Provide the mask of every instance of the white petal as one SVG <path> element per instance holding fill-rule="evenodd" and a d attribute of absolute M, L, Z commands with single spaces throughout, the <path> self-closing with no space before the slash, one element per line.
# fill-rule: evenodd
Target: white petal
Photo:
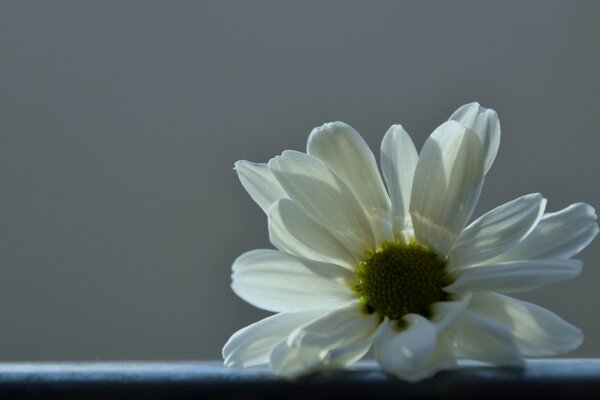
<path fill-rule="evenodd" d="M 384 321 L 377 332 L 373 348 L 375 357 L 380 365 L 385 371 L 398 377 L 413 382 L 430 377 L 442 368 L 446 368 L 452 363 L 452 359 L 448 359 L 447 354 L 444 349 L 437 346 L 437 330 L 434 324 L 418 314 L 408 314 L 403 319 L 409 325 L 402 330 L 398 330 L 396 321 Z"/>
<path fill-rule="evenodd" d="M 269 357 L 269 363 L 271 371 L 277 375 L 288 377 L 296 377 L 300 375 L 323 370 L 322 357 L 322 350 L 317 347 L 290 347 L 284 339 L 277 345 L 273 349 Z"/>
<path fill-rule="evenodd" d="M 378 320 L 377 316 L 368 315 L 363 313 L 360 306 L 356 303 L 348 307 L 336 310 L 296 329 L 285 341 L 276 346 L 271 355 L 270 359 L 271 367 L 275 373 L 287 376 L 294 376 L 310 372 L 327 370 L 346 366 L 360 358 L 367 352 L 372 342 L 372 337 L 377 328 Z"/>
<path fill-rule="evenodd" d="M 515 339 L 509 329 L 498 323 L 487 319 L 477 314 L 469 312 L 465 312 L 448 328 L 445 333 L 452 337 L 453 351 L 457 357 L 505 365 L 520 365 L 522 362 L 522 358 L 516 345 Z"/>
<path fill-rule="evenodd" d="M 349 345 L 329 350 L 325 350 L 317 346 L 310 346 L 294 347 L 289 345 L 285 340 L 276 345 L 270 354 L 269 361 L 270 367 L 273 373 L 287 377 L 295 377 L 314 372 L 319 372 L 341 368 L 348 366 L 362 358 L 368 351 L 372 344 L 372 337 L 368 337 Z"/>
<path fill-rule="evenodd" d="M 544 212 L 546 201 L 540 194 L 531 194 L 516 199 L 492 210 L 479 218 L 462 231 L 450 252 L 448 265 L 450 269 L 459 270 L 470 266 L 479 264 L 498 255 L 514 246 L 534 229 Z"/>
<path fill-rule="evenodd" d="M 469 305 L 471 297 L 471 292 L 463 295 L 454 295 L 456 299 L 448 301 L 443 301 L 437 302 L 431 305 L 431 321 L 436 327 L 438 331 L 443 329 L 454 321 Z"/>
<path fill-rule="evenodd" d="M 410 137 L 401 125 L 393 125 L 387 132 L 381 144 L 381 167 L 389 192 L 391 200 L 393 229 L 396 236 L 403 230 L 412 226 L 409 211 L 409 205 L 414 174 L 418 160 L 418 153 Z"/>
<path fill-rule="evenodd" d="M 536 305 L 509 297 L 493 293 L 478 293 L 473 295 L 469 310 L 505 326 L 511 331 L 516 340 L 516 344 L 523 355 L 529 357 L 554 356 L 570 352 L 579 346 L 583 340 L 583 334 L 578 328 L 568 323 L 550 311 Z"/>
<path fill-rule="evenodd" d="M 241 160 L 235 163 L 235 169 L 243 186 L 253 199 L 262 209 L 266 214 L 274 201 L 279 199 L 288 197 L 284 189 L 283 189 L 266 164 L 259 164 Z"/>
<path fill-rule="evenodd" d="M 484 171 L 487 173 L 497 154 L 500 142 L 501 130 L 499 120 L 497 114 L 494 110 L 481 107 L 478 103 L 474 102 L 462 106 L 451 115 L 450 119 L 457 121 L 463 126 L 476 132 L 482 142 L 484 151 Z"/>
<path fill-rule="evenodd" d="M 483 181 L 483 151 L 481 142 L 474 132 L 463 127 L 455 121 L 447 121 L 435 130 L 425 143 L 417 164 L 410 203 L 410 210 L 416 238 L 420 242 L 425 244 L 441 255 L 447 255 L 454 242 L 470 217 L 477 202 Z"/>
<path fill-rule="evenodd" d="M 299 205 L 316 221 L 327 227 L 329 231 L 349 249 L 351 249 L 356 258 L 362 259 L 367 251 L 375 248 L 375 241 L 370 223 L 357 199 L 344 182 L 332 172 L 330 168 L 320 160 L 305 154 L 293 151 L 285 151 L 282 155 L 271 160 L 269 166 L 278 180 L 289 195 L 290 199 Z"/>
<path fill-rule="evenodd" d="M 532 232 L 514 247 L 499 255 L 494 261 L 507 261 L 536 258 L 560 258 L 567 259 L 578 253 L 589 244 L 598 233 L 597 217 L 594 210 L 590 205 L 583 203 L 576 203 L 558 212 L 545 214 Z"/>
<path fill-rule="evenodd" d="M 306 153 L 323 161 L 348 187 L 352 191 L 363 208 L 367 216 L 373 225 L 373 230 L 379 243 L 385 240 L 389 240 L 391 235 L 389 220 L 390 210 L 390 202 L 377 167 L 375 157 L 359 133 L 350 126 L 342 122 L 333 122 L 314 129 L 309 136 Z"/>
<path fill-rule="evenodd" d="M 345 246 L 322 225 L 314 221 L 300 206 L 288 199 L 281 199 L 273 204 L 269 211 L 269 236 L 272 244 L 280 250 L 286 253 L 313 260 L 334 263 L 351 269 L 356 266 L 357 261 Z"/>
<path fill-rule="evenodd" d="M 578 260 L 546 259 L 548 260 L 529 260 L 510 262 L 492 265 L 483 265 L 462 270 L 454 283 L 444 288 L 447 292 L 454 293 L 489 291 L 494 291 L 506 293 L 513 293 L 533 290 L 554 283 L 575 277 L 581 272 L 582 263 Z"/>
<path fill-rule="evenodd" d="M 222 353 L 224 360 L 224 364 L 228 367 L 247 367 L 262 364 L 267 362 L 271 351 L 277 344 L 286 338 L 296 328 L 320 316 L 322 312 L 310 311 L 312 312 L 294 313 L 282 313 L 271 316 L 259 321 L 240 330 L 233 334 L 223 348 Z"/>
<path fill-rule="evenodd" d="M 350 289 L 348 282 L 352 282 L 354 276 L 348 269 L 336 265 L 303 259 L 272 250 L 253 250 L 242 255 L 235 260 L 232 269 L 232 289 L 240 297 L 252 305 L 265 310 L 277 312 L 291 312 L 333 308 L 346 305 L 357 297 Z"/>
<path fill-rule="evenodd" d="M 298 328 L 292 333 L 288 339 L 288 344 L 293 347 L 306 346 L 317 346 L 323 349 L 327 350 L 349 345 L 363 339 L 371 336 L 377 328 L 379 321 L 379 317 L 374 314 L 369 315 L 364 312 L 359 304 L 356 303 L 349 306 L 335 310 L 308 324 Z"/>
<path fill-rule="evenodd" d="M 351 344 L 333 349 L 330 349 L 325 356 L 325 363 L 333 368 L 346 367 L 361 359 L 370 349 L 373 343 L 373 335 L 371 335 Z"/>

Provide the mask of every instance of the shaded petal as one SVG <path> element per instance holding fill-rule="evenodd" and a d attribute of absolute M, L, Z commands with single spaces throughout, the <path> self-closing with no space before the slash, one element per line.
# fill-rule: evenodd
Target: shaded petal
<path fill-rule="evenodd" d="M 333 264 L 325 263 L 303 259 L 272 250 L 253 250 L 242 255 L 235 260 L 232 269 L 232 289 L 240 297 L 252 305 L 265 310 L 277 312 L 291 312 L 333 308 L 346 305 L 357 296 L 351 291 L 348 283 L 354 279 L 354 275 L 346 268 Z"/>
<path fill-rule="evenodd" d="M 463 127 L 455 121 L 447 121 L 435 130 L 425 144 L 417 164 L 410 203 L 410 210 L 416 238 L 419 242 L 423 243 L 441 255 L 446 256 L 470 217 L 477 202 L 483 181 L 483 151 L 481 142 L 474 132 Z"/>
<path fill-rule="evenodd" d="M 362 358 L 370 349 L 373 343 L 373 334 L 351 344 L 330 350 L 326 353 L 325 363 L 334 367 L 343 367 L 351 365 Z"/>
<path fill-rule="evenodd" d="M 287 341 L 281 343 L 274 349 L 270 359 L 271 367 L 275 373 L 288 376 L 294 376 L 306 373 L 344 367 L 362 357 L 368 350 L 372 342 L 372 337 L 377 328 L 378 317 L 363 313 L 359 305 L 355 303 L 350 306 L 335 310 L 305 325 L 299 327 L 288 337 Z"/>
<path fill-rule="evenodd" d="M 540 194 L 530 194 L 516 199 L 498 207 L 483 215 L 463 230 L 450 252 L 448 266 L 452 270 L 458 270 L 481 263 L 500 254 L 514 246 L 534 229 L 544 212 L 546 201 Z"/>
<path fill-rule="evenodd" d="M 499 255 L 494 261 L 507 261 L 536 258 L 558 258 L 567 259 L 578 253 L 589 244 L 598 233 L 597 217 L 594 208 L 584 203 L 575 203 L 558 212 L 545 214 L 532 232 L 514 247 Z"/>
<path fill-rule="evenodd" d="M 494 293 L 478 293 L 473 295 L 469 310 L 503 325 L 513 333 L 517 346 L 522 354 L 527 357 L 554 356 L 569 352 L 580 346 L 583 341 L 583 334 L 580 329 L 568 323 L 550 311 L 536 305 L 509 297 Z"/>
<path fill-rule="evenodd" d="M 469 306 L 471 296 L 471 292 L 466 294 L 454 295 L 455 299 L 448 301 L 443 301 L 437 302 L 431 305 L 431 321 L 436 327 L 438 331 L 443 329 L 450 324 Z"/>
<path fill-rule="evenodd" d="M 293 347 L 310 346 L 317 346 L 326 350 L 348 345 L 370 336 L 374 333 L 377 328 L 379 321 L 379 317 L 374 314 L 367 314 L 362 310 L 362 306 L 356 303 L 349 306 L 335 310 L 312 322 L 296 329 L 290 336 L 288 340 L 288 344 Z"/>
<path fill-rule="evenodd" d="M 230 367 L 248 367 L 265 363 L 268 361 L 271 350 L 280 342 L 286 338 L 296 328 L 313 320 L 323 314 L 323 312 L 310 311 L 312 312 L 294 313 L 282 313 L 271 316 L 259 321 L 240 330 L 233 334 L 223 348 L 222 353 L 225 366 Z"/>
<path fill-rule="evenodd" d="M 425 318 L 417 314 L 409 314 L 402 318 L 409 325 L 402 330 L 398 330 L 396 321 L 385 320 L 377 331 L 373 348 L 374 355 L 380 365 L 385 371 L 398 377 L 413 382 L 430 377 L 441 369 L 448 368 L 455 362 L 444 347 L 437 346 L 437 327 Z"/>
<path fill-rule="evenodd" d="M 545 286 L 554 283 L 575 277 L 581 272 L 582 263 L 578 260 L 546 259 L 548 260 L 527 260 L 488 265 L 478 266 L 461 271 L 454 283 L 444 288 L 447 292 L 454 293 L 489 291 L 512 293 L 534 290 Z"/>
<path fill-rule="evenodd" d="M 363 208 L 365 213 L 371 222 L 378 244 L 385 240 L 390 240 L 391 233 L 389 221 L 390 209 L 390 201 L 379 173 L 374 155 L 360 135 L 354 128 L 342 122 L 333 122 L 314 129 L 309 136 L 307 147 L 307 154 L 323 161 L 348 187 L 352 191 Z"/>
<path fill-rule="evenodd" d="M 273 373 L 283 376 L 291 378 L 311 373 L 343 368 L 357 361 L 367 353 L 372 344 L 372 338 L 368 337 L 353 344 L 329 350 L 324 350 L 316 346 L 292 347 L 285 341 L 280 342 L 273 350 L 270 355 L 269 360 L 270 367 Z"/>
<path fill-rule="evenodd" d="M 362 259 L 367 251 L 375 248 L 375 241 L 370 223 L 357 199 L 344 182 L 336 175 L 321 161 L 308 155 L 293 151 L 285 151 L 282 155 L 271 160 L 269 166 L 278 180 L 289 195 L 290 199 L 302 207 L 313 219 L 328 227 L 329 231 L 348 248 L 352 250 L 356 258 Z"/>
<path fill-rule="evenodd" d="M 385 135 L 381 145 L 381 167 L 388 189 L 391 200 L 392 220 L 393 228 L 395 236 L 399 236 L 401 231 L 412 226 L 409 211 L 409 205 L 414 174 L 418 160 L 418 153 L 408 133 L 407 133 L 400 124 L 391 126 Z"/>
<path fill-rule="evenodd" d="M 515 339 L 510 330 L 503 325 L 485 318 L 477 314 L 470 312 L 465 312 L 444 332 L 452 338 L 453 352 L 458 357 L 504 365 L 522 365 L 522 358 L 515 341 Z"/>
<path fill-rule="evenodd" d="M 274 201 L 279 199 L 288 197 L 284 189 L 283 189 L 266 164 L 258 164 L 243 160 L 235 163 L 235 169 L 243 186 L 252 198 L 266 214 Z"/>
<path fill-rule="evenodd" d="M 273 204 L 269 211 L 269 235 L 271 243 L 281 251 L 293 255 L 318 261 L 328 262 L 341 265 L 351 269 L 356 265 L 357 261 L 346 247 L 322 225 L 314 221 L 300 206 L 288 199 L 281 199 Z"/>
<path fill-rule="evenodd" d="M 277 375 L 288 377 L 295 377 L 304 374 L 318 371 L 322 369 L 322 350 L 316 346 L 294 347 L 289 346 L 285 339 L 274 347 L 269 357 L 269 365 L 272 372 Z"/>
<path fill-rule="evenodd" d="M 476 101 L 462 106 L 451 115 L 450 119 L 458 122 L 465 127 L 476 132 L 483 145 L 484 155 L 484 171 L 486 174 L 493 162 L 497 154 L 500 142 L 501 131 L 500 124 L 496 111 L 482 107 Z"/>

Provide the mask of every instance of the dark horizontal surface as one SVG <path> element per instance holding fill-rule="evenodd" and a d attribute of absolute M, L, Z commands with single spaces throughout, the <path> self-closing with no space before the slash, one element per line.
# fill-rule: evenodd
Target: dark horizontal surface
<path fill-rule="evenodd" d="M 360 363 L 352 370 L 316 374 L 291 380 L 274 377 L 264 369 L 238 370 L 227 369 L 217 362 L 127 362 L 95 363 L 0 363 L 0 398 L 17 399 L 194 399 L 357 399 L 361 398 L 418 399 L 600 399 L 600 359 L 573 359 L 569 360 L 542 360 L 530 361 L 522 368 L 497 368 L 468 362 L 457 370 L 441 372 L 431 379 L 412 384 L 391 377 L 381 372 L 374 363 Z"/>

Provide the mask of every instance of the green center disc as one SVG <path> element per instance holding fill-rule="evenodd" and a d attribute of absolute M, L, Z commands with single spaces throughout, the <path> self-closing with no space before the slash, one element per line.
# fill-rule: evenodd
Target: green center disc
<path fill-rule="evenodd" d="M 376 312 L 393 320 L 397 320 L 408 313 L 415 313 L 428 317 L 431 305 L 436 302 L 446 300 L 449 295 L 441 289 L 450 284 L 451 280 L 446 270 L 446 261 L 428 248 L 415 243 L 408 244 L 398 243 L 384 245 L 382 249 L 368 256 L 365 260 L 358 264 L 357 273 L 358 283 L 353 288 L 359 293 L 367 311 L 371 313 Z"/>

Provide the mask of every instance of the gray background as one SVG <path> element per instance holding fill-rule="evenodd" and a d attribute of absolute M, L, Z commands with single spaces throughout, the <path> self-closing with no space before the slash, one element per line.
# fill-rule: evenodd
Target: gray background
<path fill-rule="evenodd" d="M 238 158 L 264 162 L 285 149 L 303 150 L 310 129 L 327 121 L 342 120 L 356 127 L 375 150 L 389 125 L 402 122 L 420 148 L 429 133 L 459 106 L 474 100 L 499 111 L 503 134 L 500 153 L 486 183 L 476 215 L 518 196 L 538 191 L 549 197 L 548 210 L 556 210 L 578 200 L 600 206 L 598 179 L 600 64 L 600 2 L 544 1 L 283 2 L 0 1 L 0 360 L 219 359 L 221 346 L 234 331 L 266 315 L 237 299 L 229 287 L 231 261 L 244 251 L 269 246 L 264 215 L 244 191 L 231 167 Z M 597 316 L 600 246 L 596 241 L 579 256 L 585 261 L 583 277 L 525 296 L 555 311 L 585 330 L 587 341 L 573 356 L 600 356 L 600 322 Z"/>

